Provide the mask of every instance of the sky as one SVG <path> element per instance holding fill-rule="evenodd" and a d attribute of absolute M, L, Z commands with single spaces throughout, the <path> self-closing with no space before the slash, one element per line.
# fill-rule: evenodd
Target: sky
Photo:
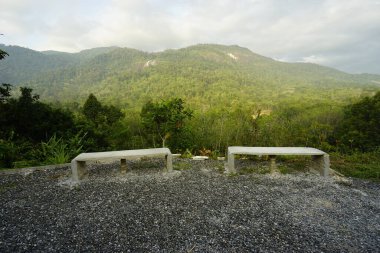
<path fill-rule="evenodd" d="M 310 62 L 332 67 L 351 73 L 369 73 L 380 74 L 380 0 L 206 0 L 50 0 L 0 0 L 0 40 L 0 44 L 16 45 L 40 51 L 51 50 L 74 52 L 95 47 L 112 46 L 128 47 L 150 52 L 160 51 L 171 48 L 179 48 L 202 43 L 213 43 L 227 45 L 237 45 L 248 48 L 254 52 L 277 60 L 291 62 Z"/>

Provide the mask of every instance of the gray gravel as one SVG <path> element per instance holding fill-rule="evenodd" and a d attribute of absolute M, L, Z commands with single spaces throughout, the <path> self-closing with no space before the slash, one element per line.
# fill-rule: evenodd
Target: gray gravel
<path fill-rule="evenodd" d="M 327 179 L 311 174 L 284 175 L 256 174 L 228 176 L 220 173 L 224 163 L 216 161 L 195 161 L 176 159 L 173 164 L 178 170 L 168 174 L 161 171 L 164 166 L 162 159 L 151 159 L 140 161 L 128 162 L 130 170 L 124 176 L 118 173 L 119 164 L 90 164 L 90 177 L 77 186 L 71 184 L 69 167 L 22 173 L 0 174 L 0 252 L 152 252 L 380 252 L 380 184 L 355 179 L 351 185 L 339 183 L 331 178 Z"/>

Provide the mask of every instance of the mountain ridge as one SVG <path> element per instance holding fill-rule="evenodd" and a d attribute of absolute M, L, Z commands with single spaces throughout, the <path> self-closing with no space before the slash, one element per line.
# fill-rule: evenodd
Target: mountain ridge
<path fill-rule="evenodd" d="M 194 103 L 206 103 L 217 104 L 223 101 L 229 103 L 237 99 L 242 103 L 252 100 L 264 104 L 267 99 L 271 101 L 289 99 L 294 95 L 301 96 L 304 92 L 317 100 L 321 99 L 313 93 L 320 91 L 321 95 L 331 99 L 333 93 L 337 92 L 337 96 L 343 99 L 372 93 L 380 87 L 380 75 L 370 74 L 351 74 L 328 67 L 310 63 L 290 63 L 282 62 L 257 54 L 246 48 L 235 45 L 228 46 L 215 44 L 199 44 L 183 48 L 151 53 L 129 48 L 111 47 L 94 48 L 74 53 L 69 53 L 54 51 L 46 51 L 40 52 L 16 46 L 10 46 L 0 45 L 0 49 L 7 51 L 10 55 L 0 62 L 0 82 L 11 83 L 17 86 L 29 86 L 35 89 L 37 93 L 41 94 L 41 98 L 50 101 L 74 102 L 78 100 L 82 101 L 91 93 L 98 95 L 103 101 L 124 105 L 132 103 L 139 107 L 145 100 L 177 96 L 183 97 Z M 351 93 L 344 98 L 342 89 L 348 89 Z"/>

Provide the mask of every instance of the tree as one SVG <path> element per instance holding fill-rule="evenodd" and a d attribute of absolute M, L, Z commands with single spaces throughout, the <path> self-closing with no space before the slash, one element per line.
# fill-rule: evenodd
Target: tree
<path fill-rule="evenodd" d="M 92 138 L 94 140 L 94 144 L 91 150 L 106 150 L 111 148 L 112 138 L 110 133 L 113 133 L 115 128 L 117 129 L 119 123 L 124 114 L 120 109 L 114 106 L 102 105 L 93 94 L 90 94 L 83 107 L 82 111 L 84 115 L 86 120 L 81 123 L 83 129 L 84 127 L 84 132 L 88 133 L 88 137 Z"/>
<path fill-rule="evenodd" d="M 4 87 L 0 87 L 0 103 L 4 103 L 6 99 L 10 97 L 11 84 L 4 84 L 3 82 L 2 86 Z M 9 55 L 4 51 L 0 50 L 0 60 L 4 59 L 4 58 Z"/>
<path fill-rule="evenodd" d="M 124 115 L 124 113 L 118 108 L 112 105 L 108 106 L 103 106 L 102 111 L 103 116 L 105 121 L 108 125 L 112 125 L 121 119 Z"/>
<path fill-rule="evenodd" d="M 20 89 L 22 95 L 18 98 L 13 98 L 7 93 L 10 93 L 10 86 L 5 86 L 2 98 L 4 98 L 0 104 L 0 166 L 9 167 L 13 167 L 16 160 L 32 160 L 36 158 L 37 149 L 39 143 L 48 139 L 53 135 L 66 140 L 70 140 L 71 135 L 76 131 L 76 127 L 74 123 L 72 113 L 59 109 L 52 108 L 50 105 L 39 102 L 39 96 L 32 93 L 33 89 L 22 87 Z M 32 166 L 33 163 L 27 164 Z"/>
<path fill-rule="evenodd" d="M 19 138 L 23 138 L 37 142 L 48 138 L 55 133 L 59 136 L 61 136 L 74 129 L 74 125 L 72 116 L 69 112 L 54 108 L 38 101 L 39 96 L 35 94 L 32 94 L 33 90 L 25 87 L 20 87 L 21 95 L 18 99 L 12 98 L 8 98 L 6 103 L 0 103 L 0 134 L 5 138 L 11 133 L 15 134 L 15 137 Z"/>
<path fill-rule="evenodd" d="M 348 148 L 361 150 L 362 151 L 370 151 L 380 147 L 380 92 L 378 92 L 372 97 L 367 97 L 356 103 L 346 107 L 343 120 L 336 131 L 340 144 Z"/>
<path fill-rule="evenodd" d="M 121 119 L 124 115 L 118 107 L 117 109 L 114 105 L 108 106 L 103 106 L 97 99 L 93 94 L 90 94 L 83 107 L 83 113 L 87 119 L 99 125 L 103 124 L 110 125 L 114 124 L 116 122 Z"/>
<path fill-rule="evenodd" d="M 0 88 L 0 103 L 5 103 L 10 97 L 11 86 L 12 85 L 3 83 Z"/>
<path fill-rule="evenodd" d="M 99 117 L 99 114 L 100 116 L 102 110 L 102 106 L 101 104 L 93 94 L 91 93 L 85 103 L 83 107 L 83 113 L 87 119 L 95 123 Z"/>
<path fill-rule="evenodd" d="M 0 60 L 4 59 L 7 55 L 8 57 L 8 53 L 4 52 L 6 51 L 0 50 Z"/>
<path fill-rule="evenodd" d="M 184 101 L 179 98 L 175 98 L 168 100 L 154 103 L 150 101 L 146 103 L 143 107 L 140 115 L 142 119 L 142 123 L 145 129 L 150 133 L 154 135 L 158 135 L 162 143 L 162 147 L 165 147 L 166 140 L 175 135 L 182 133 L 185 128 L 185 120 L 192 118 L 193 112 L 189 109 L 184 107 Z"/>
<path fill-rule="evenodd" d="M 26 160 L 28 166 L 33 164 L 37 158 L 38 148 L 38 143 L 56 136 L 61 140 L 61 147 L 68 146 L 70 150 L 79 151 L 72 148 L 78 146 L 76 140 L 82 141 L 81 132 L 77 133 L 74 137 L 71 137 L 76 130 L 72 115 L 70 112 L 54 108 L 47 104 L 39 102 L 39 95 L 33 94 L 32 88 L 22 87 L 20 89 L 21 95 L 18 99 L 11 96 L 11 90 L 12 86 L 9 84 L 1 84 L 0 89 L 0 167 L 13 167 L 16 160 Z M 8 54 L 0 50 L 0 60 L 4 58 Z M 67 154 L 73 154 L 67 151 L 64 156 L 68 158 Z M 64 139 L 69 145 L 62 144 Z"/>

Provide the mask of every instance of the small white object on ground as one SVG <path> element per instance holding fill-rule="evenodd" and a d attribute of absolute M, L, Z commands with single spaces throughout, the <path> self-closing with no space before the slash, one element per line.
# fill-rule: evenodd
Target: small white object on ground
<path fill-rule="evenodd" d="M 192 159 L 195 160 L 205 160 L 209 158 L 206 156 L 193 156 Z"/>

